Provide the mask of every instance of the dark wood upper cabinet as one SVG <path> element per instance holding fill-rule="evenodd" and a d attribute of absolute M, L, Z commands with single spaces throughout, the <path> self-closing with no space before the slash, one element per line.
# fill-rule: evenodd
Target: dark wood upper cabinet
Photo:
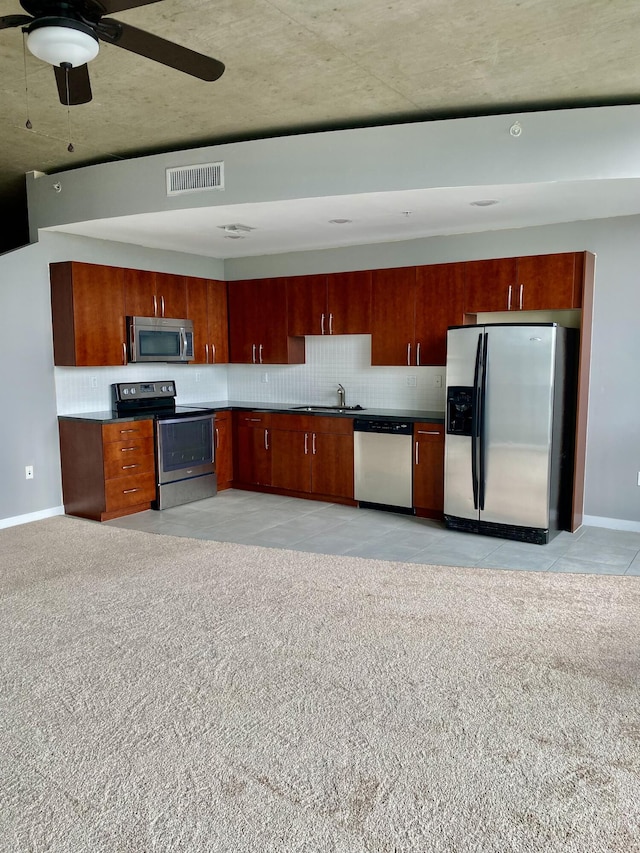
<path fill-rule="evenodd" d="M 123 273 L 121 268 L 68 261 L 50 264 L 51 299 L 53 328 L 54 364 L 60 366 L 99 366 L 122 365 L 127 363 Z"/>
<path fill-rule="evenodd" d="M 447 330 L 449 326 L 460 325 L 464 323 L 464 263 L 450 263 L 417 267 L 416 292 L 416 327 L 415 332 L 416 364 L 420 366 L 442 366 L 446 364 Z"/>
<path fill-rule="evenodd" d="M 172 318 L 187 318 L 186 280 L 184 276 L 133 269 L 124 269 L 125 303 L 127 316 L 163 317 Z"/>
<path fill-rule="evenodd" d="M 230 359 L 233 363 L 271 364 L 304 363 L 304 338 L 291 336 L 288 332 L 286 278 L 270 278 L 230 282 L 228 290 L 229 316 Z"/>
<path fill-rule="evenodd" d="M 415 365 L 415 319 L 416 267 L 373 270 L 372 283 L 372 314 L 371 321 L 372 343 L 372 353 L 371 360 L 373 365 L 391 365 L 408 366 Z"/>
<path fill-rule="evenodd" d="M 582 304 L 582 295 L 585 252 L 573 253 L 563 253 L 467 262 L 465 277 L 465 312 L 470 313 L 533 310 L 556 310 L 580 308 Z"/>
<path fill-rule="evenodd" d="M 187 317 L 194 322 L 194 363 L 207 364 L 227 363 L 229 359 L 227 292 L 226 282 L 189 277 L 186 280 L 187 308 Z"/>
<path fill-rule="evenodd" d="M 321 275 L 295 276 L 286 279 L 288 311 L 288 335 L 311 335 L 366 334 L 371 332 L 371 270 Z"/>

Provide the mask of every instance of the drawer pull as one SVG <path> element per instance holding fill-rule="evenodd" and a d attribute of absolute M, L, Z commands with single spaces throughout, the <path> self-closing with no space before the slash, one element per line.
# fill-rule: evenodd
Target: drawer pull
<path fill-rule="evenodd" d="M 125 465 L 122 466 L 122 470 L 131 469 L 138 467 L 139 467 L 139 464 L 137 463 L 133 464 Z"/>
<path fill-rule="evenodd" d="M 125 434 L 137 432 L 140 430 L 133 428 L 129 429 L 122 429 L 119 431 L 121 434 Z"/>
<path fill-rule="evenodd" d="M 417 430 L 418 434 L 435 435 L 439 435 L 442 433 L 438 430 L 434 430 L 430 431 L 426 430 Z"/>
<path fill-rule="evenodd" d="M 142 490 L 139 488 L 133 488 L 129 489 L 123 490 L 123 494 L 127 494 L 136 492 Z"/>
<path fill-rule="evenodd" d="M 254 422 L 258 423 L 261 422 L 261 418 L 246 418 L 246 421 L 249 422 Z"/>
<path fill-rule="evenodd" d="M 139 450 L 139 446 L 130 446 L 132 447 L 121 448 L 121 452 L 130 452 L 134 451 Z"/>

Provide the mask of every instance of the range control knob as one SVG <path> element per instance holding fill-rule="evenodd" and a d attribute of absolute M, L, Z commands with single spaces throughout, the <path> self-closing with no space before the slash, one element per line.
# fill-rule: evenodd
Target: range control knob
<path fill-rule="evenodd" d="M 133 395 L 137 394 L 136 393 L 136 389 L 133 385 L 130 390 L 130 393 Z"/>
<path fill-rule="evenodd" d="M 127 388 L 123 388 L 122 390 L 122 394 L 124 395 L 128 395 L 129 391 L 129 389 Z"/>

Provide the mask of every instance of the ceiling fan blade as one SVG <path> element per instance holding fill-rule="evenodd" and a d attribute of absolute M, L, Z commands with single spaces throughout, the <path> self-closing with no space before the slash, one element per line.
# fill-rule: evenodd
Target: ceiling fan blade
<path fill-rule="evenodd" d="M 22 26 L 31 22 L 33 18 L 22 15 L 10 15 L 6 16 L 0 17 L 0 29 L 10 28 Z"/>
<path fill-rule="evenodd" d="M 100 39 L 104 41 L 206 81 L 215 81 L 223 74 L 225 67 L 223 63 L 215 59 L 196 52 L 142 30 L 112 19 L 104 18 L 96 26 L 95 30 Z"/>
<path fill-rule="evenodd" d="M 63 105 L 77 105 L 87 103 L 92 100 L 92 95 L 87 64 L 76 67 L 71 67 L 67 69 L 59 66 L 54 66 L 54 70 L 60 101 Z"/>
<path fill-rule="evenodd" d="M 101 8 L 101 14 L 106 15 L 116 13 L 130 9 L 159 2 L 163 0 L 99 0 L 99 4 Z"/>

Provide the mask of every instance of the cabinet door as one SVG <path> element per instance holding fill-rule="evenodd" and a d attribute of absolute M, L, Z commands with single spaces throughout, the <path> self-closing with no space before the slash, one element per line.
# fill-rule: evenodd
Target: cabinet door
<path fill-rule="evenodd" d="M 208 363 L 215 364 L 228 363 L 229 359 L 228 305 L 227 300 L 227 286 L 225 281 L 208 280 L 207 285 L 208 346 L 207 356 Z"/>
<path fill-rule="evenodd" d="M 286 279 L 288 334 L 294 336 L 329 334 L 329 322 L 327 308 L 327 275 L 310 275 L 308 276 L 297 276 Z"/>
<path fill-rule="evenodd" d="M 517 310 L 516 265 L 516 258 L 473 261 L 465 263 L 465 312 L 469 313 L 490 312 Z"/>
<path fill-rule="evenodd" d="M 215 421 L 215 442 L 216 462 L 217 484 L 219 491 L 229 488 L 233 478 L 232 427 L 231 412 L 216 414 Z"/>
<path fill-rule="evenodd" d="M 272 480 L 271 485 L 277 488 L 300 492 L 311 492 L 311 454 L 312 434 L 308 432 L 293 431 L 274 429 L 270 432 L 270 439 L 272 451 Z"/>
<path fill-rule="evenodd" d="M 203 364 L 207 363 L 209 333 L 208 328 L 208 295 L 207 280 L 189 277 L 186 282 L 187 304 L 187 317 L 193 321 L 194 327 L 194 357 L 192 363 L 198 363 Z"/>
<path fill-rule="evenodd" d="M 584 253 L 563 253 L 517 258 L 516 297 L 517 307 L 523 310 L 544 310 L 580 308 L 582 303 L 582 286 Z"/>
<path fill-rule="evenodd" d="M 150 271 L 125 268 L 123 272 L 124 280 L 125 304 L 125 312 L 127 316 L 140 316 L 149 317 L 160 316 L 156 290 L 156 274 Z"/>
<path fill-rule="evenodd" d="M 353 436 L 327 433 L 313 433 L 311 440 L 312 462 L 312 488 L 315 494 L 340 497 L 353 499 L 354 493 L 354 463 Z"/>
<path fill-rule="evenodd" d="M 267 428 L 255 428 L 239 425 L 236 431 L 234 452 L 237 460 L 236 473 L 236 479 L 241 483 L 249 485 L 271 485 L 271 456 L 269 440 L 271 431 Z"/>
<path fill-rule="evenodd" d="M 437 517 L 442 515 L 444 504 L 444 425 L 424 423 L 416 423 L 414 427 L 414 460 L 413 483 L 413 504 L 416 509 L 423 510 L 423 514 Z"/>
<path fill-rule="evenodd" d="M 52 263 L 50 269 L 54 354 L 54 363 L 59 366 L 119 366 L 127 363 L 124 306 L 123 272 L 120 268 L 74 262 Z"/>
<path fill-rule="evenodd" d="M 261 280 L 257 292 L 257 305 L 259 324 L 258 328 L 260 333 L 257 339 L 257 351 L 256 362 L 262 364 L 284 364 L 289 363 L 287 316 L 287 305 L 286 278 L 274 278 Z"/>
<path fill-rule="evenodd" d="M 259 291 L 258 282 L 253 280 L 229 282 L 228 298 L 229 312 L 229 331 L 230 361 L 236 363 L 253 363 L 257 344 L 262 330 L 262 325 L 260 315 L 262 309 Z"/>
<path fill-rule="evenodd" d="M 371 334 L 372 271 L 357 271 L 331 274 L 327 276 L 327 288 L 328 328 L 329 334 Z"/>
<path fill-rule="evenodd" d="M 187 318 L 187 311 L 186 280 L 184 276 L 162 273 L 156 273 L 156 290 L 158 306 L 158 316 L 170 318 Z"/>
<path fill-rule="evenodd" d="M 415 364 L 415 301 L 416 271 L 415 267 L 384 270 L 374 270 L 372 278 L 372 320 L 371 324 L 372 340 L 372 365 L 396 365 L 405 366 Z"/>
<path fill-rule="evenodd" d="M 448 326 L 462 325 L 464 318 L 464 264 L 452 263 L 417 267 L 416 297 L 416 364 L 439 366 L 446 364 L 446 343 Z"/>

